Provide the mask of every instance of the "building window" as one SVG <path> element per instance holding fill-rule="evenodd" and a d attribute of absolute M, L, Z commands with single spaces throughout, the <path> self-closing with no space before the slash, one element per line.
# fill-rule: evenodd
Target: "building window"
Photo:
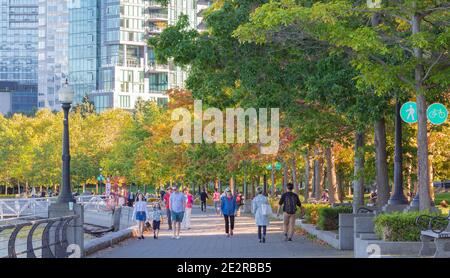
<path fill-rule="evenodd" d="M 120 106 L 122 108 L 130 108 L 130 96 L 119 96 Z"/>

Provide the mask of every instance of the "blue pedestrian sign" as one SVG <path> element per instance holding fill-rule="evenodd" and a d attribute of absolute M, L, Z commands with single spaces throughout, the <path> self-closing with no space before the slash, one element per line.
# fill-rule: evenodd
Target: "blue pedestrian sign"
<path fill-rule="evenodd" d="M 417 108 L 417 104 L 414 102 L 408 102 L 404 104 L 403 104 L 400 110 L 400 115 L 403 121 L 410 124 L 415 123 L 417 122 L 418 118 Z"/>

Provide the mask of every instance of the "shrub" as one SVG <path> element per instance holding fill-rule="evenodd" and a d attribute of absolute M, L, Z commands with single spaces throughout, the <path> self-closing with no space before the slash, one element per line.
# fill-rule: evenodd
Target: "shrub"
<path fill-rule="evenodd" d="M 328 204 L 305 204 L 303 205 L 304 209 L 304 222 L 309 224 L 313 224 L 316 225 L 318 221 L 319 215 L 318 211 L 320 207 L 321 208 L 325 208 L 331 206 Z"/>
<path fill-rule="evenodd" d="M 352 207 L 344 206 L 333 207 L 322 207 L 318 209 L 318 215 L 317 228 L 321 230 L 337 230 L 339 226 L 339 214 L 342 213 L 352 213 L 353 209 Z"/>
<path fill-rule="evenodd" d="M 418 216 L 425 214 L 432 215 L 436 216 L 437 214 L 426 213 L 422 212 L 410 212 L 406 213 L 402 212 L 394 212 L 396 213 L 385 214 L 381 214 L 375 217 L 374 224 L 375 222 L 375 232 L 378 237 L 386 241 L 420 241 L 420 228 L 416 226 L 415 221 Z"/>

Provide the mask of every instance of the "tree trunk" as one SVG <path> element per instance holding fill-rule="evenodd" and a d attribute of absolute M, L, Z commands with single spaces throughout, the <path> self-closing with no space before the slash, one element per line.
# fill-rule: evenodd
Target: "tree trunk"
<path fill-rule="evenodd" d="M 316 147 L 314 154 L 315 154 L 314 169 L 314 196 L 316 199 L 320 199 L 321 195 L 321 187 L 323 184 L 323 163 L 322 152 L 320 148 Z"/>
<path fill-rule="evenodd" d="M 327 180 L 327 174 L 324 159 L 322 156 L 321 171 L 321 180 L 319 189 L 320 193 L 319 191 L 320 198 L 325 189 L 326 185 L 328 181 Z M 323 153 L 322 153 L 323 155 L 325 154 Z"/>
<path fill-rule="evenodd" d="M 429 184 L 430 199 L 432 204 L 434 205 L 435 196 L 434 195 L 433 178 L 433 168 L 432 161 L 432 157 L 434 156 L 430 155 L 429 164 L 428 162 L 429 167 L 430 185 Z"/>
<path fill-rule="evenodd" d="M 345 195 L 344 186 L 342 175 L 341 171 L 339 169 L 337 172 L 336 178 L 337 178 L 338 196 L 339 200 L 341 203 L 344 202 Z"/>
<path fill-rule="evenodd" d="M 422 211 L 431 209 L 430 193 L 429 188 L 430 181 L 428 159 L 428 148 L 427 125 L 427 118 L 426 111 L 427 107 L 422 80 L 424 76 L 424 67 L 422 63 L 418 62 L 415 69 L 415 84 L 418 119 L 417 149 L 418 163 L 419 200 L 419 209 Z M 412 31 L 413 35 L 420 34 L 421 22 L 423 18 L 421 14 L 415 13 L 412 18 Z M 423 57 L 423 50 L 419 47 L 414 47 L 414 57 L 419 61 L 421 61 Z"/>
<path fill-rule="evenodd" d="M 285 159 L 284 158 L 282 163 L 283 171 L 283 192 L 287 192 L 286 191 L 288 180 L 288 166 Z"/>
<path fill-rule="evenodd" d="M 308 152 L 307 153 L 303 155 L 304 160 L 305 164 L 304 181 L 305 179 L 304 193 L 304 197 L 306 202 L 309 198 L 309 188 L 311 183 L 310 182 L 310 160 Z"/>
<path fill-rule="evenodd" d="M 255 195 L 256 191 L 256 188 L 259 187 L 259 182 L 260 176 L 256 176 L 254 180 L 254 183 L 252 183 L 252 198 L 254 198 L 256 194 Z"/>
<path fill-rule="evenodd" d="M 297 180 L 296 167 L 296 157 L 292 158 L 291 162 L 292 166 L 291 164 L 292 179 L 296 195 L 297 194 L 299 194 L 299 188 Z"/>
<path fill-rule="evenodd" d="M 408 156 L 408 159 L 406 161 L 407 165 L 406 167 L 407 171 L 407 175 L 406 179 L 408 196 L 407 197 L 409 202 L 413 200 L 412 199 L 411 197 L 413 193 L 414 188 L 413 190 L 412 177 L 412 163 L 410 158 Z"/>
<path fill-rule="evenodd" d="M 274 163 L 270 164 L 272 165 L 271 172 L 271 176 L 272 190 L 272 194 L 275 194 L 276 189 L 275 176 L 275 167 Z"/>
<path fill-rule="evenodd" d="M 332 147 L 327 147 L 325 151 L 326 160 L 327 164 L 327 178 L 329 186 L 329 200 L 331 204 L 333 204 L 337 202 L 339 202 L 338 190 L 337 186 L 336 171 L 334 156 L 333 154 Z"/>
<path fill-rule="evenodd" d="M 356 214 L 359 207 L 364 206 L 364 153 L 363 149 L 364 145 L 364 132 L 357 132 L 355 136 L 355 146 L 354 150 L 355 154 L 354 163 L 354 170 L 353 193 L 353 209 Z"/>
<path fill-rule="evenodd" d="M 264 174 L 263 178 L 264 194 L 267 196 L 268 195 L 267 190 L 267 174 Z"/>
<path fill-rule="evenodd" d="M 375 129 L 375 137 L 376 159 L 376 172 L 377 194 L 378 195 L 377 202 L 377 206 L 380 208 L 387 204 L 390 196 L 390 191 L 388 177 L 386 143 L 386 132 L 385 121 L 384 117 L 375 122 L 374 131 Z"/>
<path fill-rule="evenodd" d="M 233 194 L 234 194 L 234 185 L 235 187 L 234 181 L 234 177 L 232 177 L 234 176 L 230 177 L 230 189 Z"/>

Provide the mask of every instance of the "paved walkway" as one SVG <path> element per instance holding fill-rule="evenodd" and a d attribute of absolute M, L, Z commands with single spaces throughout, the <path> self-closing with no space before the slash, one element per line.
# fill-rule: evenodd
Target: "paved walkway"
<path fill-rule="evenodd" d="M 192 229 L 181 231 L 181 240 L 171 239 L 171 232 L 167 230 L 167 223 L 162 224 L 159 239 L 153 239 L 153 235 L 148 234 L 144 240 L 132 239 L 127 240 L 116 246 L 96 253 L 90 257 L 123 258 L 127 257 L 138 258 L 252 258 L 301 257 L 351 257 L 354 253 L 346 251 L 342 251 L 315 243 L 299 235 L 294 236 L 294 242 L 284 242 L 281 221 L 272 221 L 267 233 L 266 243 L 259 243 L 254 219 L 249 216 L 241 216 L 236 218 L 234 237 L 227 238 L 224 231 L 224 221 L 222 217 L 214 215 L 213 209 L 208 208 L 209 213 L 202 213 L 199 208 L 194 208 L 191 220 Z"/>

